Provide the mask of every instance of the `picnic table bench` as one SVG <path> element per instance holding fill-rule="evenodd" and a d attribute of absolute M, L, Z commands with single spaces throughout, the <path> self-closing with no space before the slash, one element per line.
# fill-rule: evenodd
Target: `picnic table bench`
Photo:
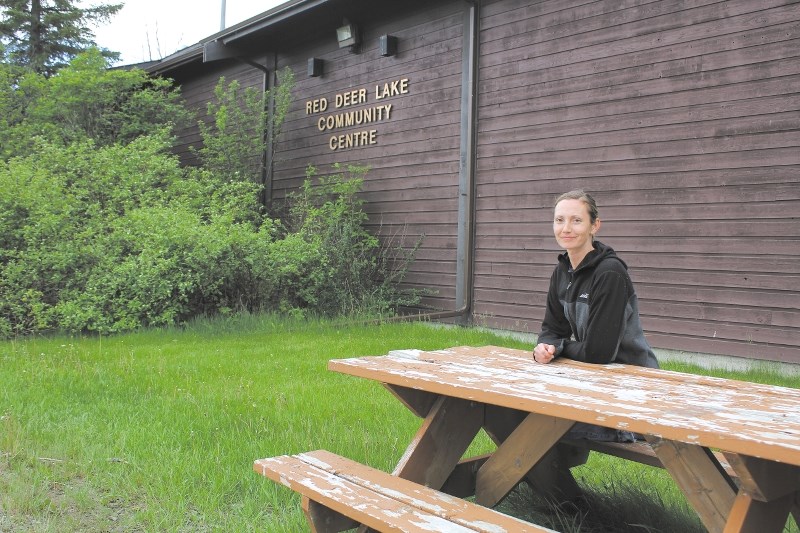
<path fill-rule="evenodd" d="M 361 525 L 380 531 L 480 532 L 487 533 L 511 532 L 528 533 L 554 533 L 553 531 L 512 517 L 366 466 L 323 450 L 313 452 L 257 460 L 253 465 L 256 471 L 303 494 L 303 509 L 313 532 L 342 531 Z"/>
<path fill-rule="evenodd" d="M 477 530 L 476 523 L 492 531 L 524 531 L 517 523 L 509 527 L 506 516 L 491 510 L 524 478 L 538 490 L 571 498 L 578 488 L 568 469 L 584 462 L 589 449 L 665 468 L 711 533 L 781 533 L 791 513 L 800 523 L 800 390 L 619 364 L 592 365 L 559 358 L 548 366 L 534 363 L 528 351 L 490 347 L 460 347 L 429 352 L 408 349 L 383 356 L 330 360 L 329 370 L 379 381 L 423 422 L 391 475 L 374 473 L 374 481 L 403 504 L 440 518 L 477 512 L 472 503 L 468 511 L 443 505 L 438 514 L 413 504 L 422 488 L 431 502 L 455 502 L 443 495 L 469 496 L 488 513 L 468 524 L 452 523 Z M 367 501 L 332 490 L 316 492 L 300 481 L 318 468 L 317 460 L 332 466 L 327 473 L 346 478 L 363 466 L 316 452 L 310 456 L 296 457 L 293 482 L 280 464 L 290 458 L 257 460 L 255 470 L 285 483 L 304 495 L 304 508 L 313 531 L 344 531 L 358 522 L 381 531 L 445 531 L 418 520 L 399 525 L 380 513 L 368 518 L 359 513 Z M 569 429 L 578 421 L 642 434 L 647 442 L 611 443 L 566 439 Z M 481 428 L 498 444 L 493 453 L 473 458 L 462 457 Z M 548 531 L 524 522 L 529 531 Z M 406 515 L 417 511 L 406 507 Z"/>

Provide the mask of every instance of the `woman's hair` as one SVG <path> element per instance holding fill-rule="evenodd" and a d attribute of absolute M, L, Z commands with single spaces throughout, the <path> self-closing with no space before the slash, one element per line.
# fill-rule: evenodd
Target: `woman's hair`
<path fill-rule="evenodd" d="M 590 220 L 592 224 L 598 219 L 598 209 L 595 201 L 592 196 L 581 189 L 577 189 L 561 194 L 554 203 L 554 207 L 563 200 L 570 199 L 579 200 L 586 204 L 590 215 Z"/>

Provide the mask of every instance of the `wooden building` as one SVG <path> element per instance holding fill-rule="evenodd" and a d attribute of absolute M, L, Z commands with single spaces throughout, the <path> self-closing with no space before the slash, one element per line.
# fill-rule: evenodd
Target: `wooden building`
<path fill-rule="evenodd" d="M 603 225 L 599 239 L 615 248 L 627 263 L 638 292 L 645 331 L 653 347 L 800 364 L 800 4 L 795 0 L 406 0 L 398 3 L 367 0 L 294 0 L 217 34 L 164 60 L 149 70 L 173 78 L 193 107 L 204 108 L 220 75 L 249 86 L 269 87 L 278 69 L 289 66 L 296 75 L 294 101 L 270 171 L 269 194 L 276 201 L 301 182 L 309 163 L 324 171 L 335 162 L 369 165 L 364 195 L 375 232 L 425 237 L 407 281 L 436 292 L 424 301 L 427 309 L 485 326 L 525 332 L 538 332 L 548 281 L 559 251 L 552 234 L 552 203 L 559 193 L 582 186 L 597 198 Z M 336 30 L 349 22 L 359 35 L 360 44 L 339 47 Z M 184 132 L 179 151 L 199 141 L 196 130 Z"/>

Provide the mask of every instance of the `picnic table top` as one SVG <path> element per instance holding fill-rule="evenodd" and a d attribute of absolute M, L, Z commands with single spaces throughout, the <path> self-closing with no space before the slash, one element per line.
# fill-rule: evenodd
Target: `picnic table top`
<path fill-rule="evenodd" d="M 593 365 L 560 358 L 547 365 L 534 362 L 529 351 L 489 346 L 478 348 L 465 346 L 428 352 L 409 350 L 387 355 L 330 360 L 328 369 L 338 372 L 375 380 L 387 384 L 582 422 L 592 423 L 789 464 L 800 465 L 800 390 L 728 379 L 618 364 Z"/>

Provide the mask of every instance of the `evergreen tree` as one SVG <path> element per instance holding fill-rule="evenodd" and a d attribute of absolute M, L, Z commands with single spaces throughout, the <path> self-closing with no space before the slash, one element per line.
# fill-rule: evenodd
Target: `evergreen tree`
<path fill-rule="evenodd" d="M 29 68 L 41 74 L 49 75 L 65 65 L 79 53 L 95 45 L 93 40 L 94 35 L 89 26 L 94 23 L 106 21 L 121 9 L 123 4 L 109 4 L 83 8 L 77 7 L 77 0 L 0 0 L 0 43 L 4 44 L 6 58 L 15 64 Z M 105 56 L 112 59 L 118 58 L 119 54 L 108 50 L 102 50 Z"/>

